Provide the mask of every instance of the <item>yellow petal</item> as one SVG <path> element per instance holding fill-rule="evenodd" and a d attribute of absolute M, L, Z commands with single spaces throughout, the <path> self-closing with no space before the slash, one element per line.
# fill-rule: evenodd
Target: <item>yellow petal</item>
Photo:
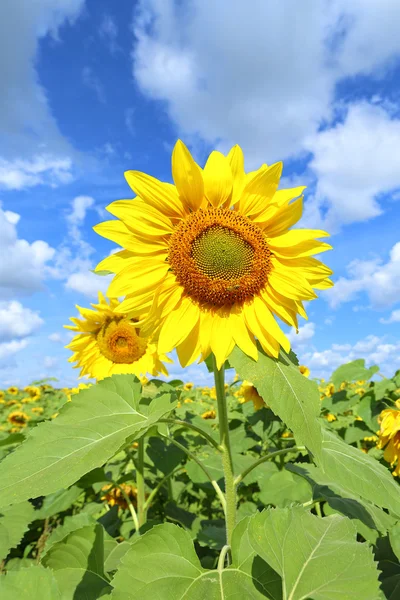
<path fill-rule="evenodd" d="M 327 278 L 322 281 L 317 283 L 312 283 L 312 286 L 316 289 L 322 289 L 320 290 L 331 288 L 329 287 L 333 287 L 334 283 L 328 278 Z"/>
<path fill-rule="evenodd" d="M 229 318 L 225 316 L 221 316 L 217 311 L 214 315 L 210 343 L 213 354 L 214 353 L 216 360 L 217 368 L 221 369 L 225 361 L 234 348 L 234 342 L 229 324 Z"/>
<path fill-rule="evenodd" d="M 115 273 L 126 267 L 130 262 L 134 256 L 130 251 L 123 250 L 107 257 L 100 262 L 96 267 L 95 271 L 99 271 L 106 270 L 111 271 Z"/>
<path fill-rule="evenodd" d="M 271 356 L 276 357 L 279 355 L 280 346 L 278 342 L 264 330 L 257 318 L 255 308 L 253 302 L 244 305 L 244 314 L 247 326 L 252 333 L 256 336 L 260 343 L 264 351 Z"/>
<path fill-rule="evenodd" d="M 262 211 L 273 198 L 278 186 L 284 163 L 280 162 L 269 167 L 263 166 L 258 171 L 244 187 L 239 204 L 239 211 L 248 216 L 256 214 Z"/>
<path fill-rule="evenodd" d="M 244 168 L 244 157 L 243 152 L 239 145 L 235 145 L 229 152 L 227 156 L 227 160 L 230 166 L 233 178 L 232 204 L 235 204 L 239 199 L 246 181 L 246 176 Z"/>
<path fill-rule="evenodd" d="M 280 328 L 274 317 L 262 298 L 258 296 L 254 296 L 254 309 L 258 320 L 261 325 L 272 337 L 276 339 L 282 348 L 288 353 L 290 349 L 290 342 L 284 334 Z"/>
<path fill-rule="evenodd" d="M 158 210 L 142 201 L 138 200 L 118 200 L 105 207 L 109 212 L 125 223 L 134 233 L 137 229 L 139 233 L 143 233 L 143 227 L 157 230 L 159 236 L 166 234 L 172 233 L 174 228 L 169 218 L 164 215 Z"/>
<path fill-rule="evenodd" d="M 195 361 L 199 355 L 201 351 L 200 342 L 200 318 L 197 322 L 190 335 L 186 337 L 186 339 L 177 346 L 176 349 L 179 361 L 182 367 L 186 367 Z"/>
<path fill-rule="evenodd" d="M 168 271 L 169 265 L 161 260 L 146 258 L 144 259 L 140 258 L 118 273 L 112 281 L 107 292 L 108 297 L 116 297 L 123 296 L 137 292 L 142 293 L 148 290 L 156 288 Z"/>
<path fill-rule="evenodd" d="M 205 194 L 211 204 L 215 209 L 221 206 L 228 207 L 231 203 L 233 182 L 231 169 L 226 157 L 221 153 L 217 151 L 213 151 L 210 155 L 204 168 L 203 176 L 204 180 L 204 188 Z"/>
<path fill-rule="evenodd" d="M 261 292 L 261 295 L 267 305 L 271 311 L 277 315 L 280 319 L 288 325 L 296 328 L 297 331 L 298 327 L 298 323 L 294 302 L 292 307 L 288 306 L 288 302 L 292 301 L 284 297 L 280 296 L 280 300 L 277 299 L 277 294 L 270 285 L 266 289 Z"/>
<path fill-rule="evenodd" d="M 303 197 L 302 197 L 290 204 L 285 206 L 275 213 L 275 215 L 268 220 L 263 222 L 256 222 L 264 231 L 267 237 L 275 237 L 287 232 L 287 230 L 298 222 L 302 215 L 303 209 Z"/>
<path fill-rule="evenodd" d="M 152 206 L 167 216 L 172 217 L 185 217 L 185 211 L 176 189 L 172 184 L 162 182 L 155 178 L 142 172 L 134 171 L 126 171 L 124 174 L 129 185 L 138 196 L 144 200 L 147 204 Z"/>
<path fill-rule="evenodd" d="M 101 236 L 111 240 L 118 244 L 120 246 L 128 250 L 135 251 L 135 241 L 128 227 L 124 225 L 125 224 L 120 221 L 109 220 L 101 223 L 93 227 L 94 231 Z"/>
<path fill-rule="evenodd" d="M 178 306 L 174 311 L 170 312 L 161 329 L 158 344 L 158 353 L 165 353 L 169 352 L 184 340 L 186 339 L 195 326 L 199 319 L 199 310 L 196 304 L 190 298 L 183 298 Z"/>
<path fill-rule="evenodd" d="M 245 353 L 256 361 L 258 360 L 258 354 L 257 347 L 255 342 L 254 335 L 250 332 L 245 323 L 243 311 L 242 307 L 235 305 L 232 309 L 229 318 L 229 322 L 233 338 L 238 347 Z"/>
<path fill-rule="evenodd" d="M 310 300 L 316 298 L 317 296 L 312 289 L 305 278 L 296 270 L 285 270 L 276 263 L 275 264 L 275 268 L 268 274 L 268 283 L 279 293 L 289 298 L 296 300 Z"/>
<path fill-rule="evenodd" d="M 173 150 L 172 157 L 172 174 L 175 185 L 181 199 L 190 210 L 195 211 L 200 207 L 204 197 L 204 184 L 201 170 L 192 157 L 188 149 L 182 141 L 178 140 Z"/>

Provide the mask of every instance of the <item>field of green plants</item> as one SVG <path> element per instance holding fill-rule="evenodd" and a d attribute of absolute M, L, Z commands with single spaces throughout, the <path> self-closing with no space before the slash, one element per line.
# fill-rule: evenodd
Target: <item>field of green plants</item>
<path fill-rule="evenodd" d="M 121 598 L 201 598 L 342 599 L 400 598 L 400 490 L 396 472 L 397 450 L 400 446 L 400 370 L 390 379 L 379 374 L 379 367 L 366 368 L 362 359 L 337 368 L 328 381 L 314 380 L 306 368 L 299 367 L 293 353 L 276 361 L 261 355 L 257 364 L 236 349 L 228 360 L 225 387 L 237 504 L 236 525 L 228 548 L 225 524 L 226 502 L 223 467 L 219 444 L 216 389 L 181 381 L 139 380 L 131 375 L 115 375 L 94 385 L 81 385 L 79 389 L 57 389 L 48 381 L 34 382 L 24 390 L 13 387 L 0 392 L 0 557 L 1 563 L 0 598 L 39 600 Z M 224 569 L 228 551 L 232 557 Z"/>

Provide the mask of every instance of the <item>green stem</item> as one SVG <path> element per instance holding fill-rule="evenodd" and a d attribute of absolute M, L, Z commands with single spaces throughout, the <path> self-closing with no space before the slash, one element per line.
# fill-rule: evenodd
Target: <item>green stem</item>
<path fill-rule="evenodd" d="M 120 490 L 126 502 L 127 502 L 128 508 L 131 514 L 132 519 L 134 523 L 135 529 L 138 533 L 139 529 L 139 523 L 138 516 L 134 507 L 129 497 L 121 486 L 120 487 L 117 483 L 113 482 L 116 488 L 121 489 Z"/>
<path fill-rule="evenodd" d="M 217 569 L 220 572 L 224 569 L 227 556 L 229 556 L 231 549 L 229 545 L 224 545 L 221 551 L 219 556 Z"/>
<path fill-rule="evenodd" d="M 234 481 L 233 463 L 229 435 L 229 425 L 224 384 L 224 365 L 219 371 L 217 367 L 215 355 L 213 353 L 213 365 L 215 386 L 216 390 L 220 436 L 220 445 L 222 449 L 222 459 L 225 482 L 225 489 L 226 509 L 225 516 L 227 545 L 231 546 L 232 533 L 236 523 L 236 505 L 237 501 L 236 494 L 236 487 Z"/>
<path fill-rule="evenodd" d="M 201 428 L 194 425 L 188 422 L 180 420 L 174 419 L 160 419 L 159 422 L 163 423 L 167 423 L 171 425 L 178 425 L 182 427 L 185 427 L 192 430 L 197 432 L 210 442 L 210 444 L 214 446 L 220 453 L 222 450 L 221 446 L 206 432 L 201 429 Z"/>
<path fill-rule="evenodd" d="M 184 468 L 185 467 L 179 467 L 172 471 L 160 480 L 156 487 L 152 490 L 147 499 L 145 502 L 145 509 L 147 513 L 149 507 L 150 507 L 153 500 L 161 488 L 167 481 L 168 484 L 171 480 L 171 477 Z M 171 500 L 170 491 L 168 487 L 169 498 L 171 502 Z"/>
<path fill-rule="evenodd" d="M 183 445 L 178 442 L 173 438 L 169 436 L 168 440 L 179 448 L 187 454 L 192 460 L 198 464 L 198 465 L 203 471 L 211 483 L 219 498 L 223 509 L 226 514 L 226 503 L 224 495 L 221 489 L 218 484 L 200 460 L 190 451 Z"/>
<path fill-rule="evenodd" d="M 147 519 L 145 505 L 145 491 L 144 468 L 144 435 L 138 441 L 138 455 L 136 467 L 137 504 L 138 511 L 138 515 L 139 527 L 145 524 Z"/>
<path fill-rule="evenodd" d="M 303 451 L 307 449 L 303 446 L 293 446 L 288 448 L 282 449 L 271 453 L 261 458 L 256 461 L 235 478 L 234 482 L 236 486 L 254 469 L 261 464 L 265 462 L 278 456 L 284 455 L 289 452 L 294 452 Z"/>

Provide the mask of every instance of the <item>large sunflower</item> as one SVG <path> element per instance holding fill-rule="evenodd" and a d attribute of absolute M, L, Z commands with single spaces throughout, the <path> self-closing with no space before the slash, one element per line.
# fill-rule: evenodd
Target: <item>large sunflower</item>
<path fill-rule="evenodd" d="M 325 231 L 302 229 L 288 230 L 301 218 L 304 187 L 277 190 L 283 164 L 263 165 L 256 171 L 245 174 L 243 153 L 239 146 L 233 147 L 227 157 L 216 151 L 211 153 L 203 170 L 195 162 L 184 144 L 178 140 L 172 155 L 172 172 L 175 185 L 162 182 L 141 172 L 129 171 L 125 173 L 126 180 L 138 196 L 133 200 L 119 200 L 108 206 L 106 210 L 120 219 L 101 223 L 94 228 L 97 233 L 117 243 L 125 249 L 101 261 L 97 268 L 115 273 L 107 294 L 111 297 L 127 296 L 117 310 L 133 318 L 148 313 L 143 332 L 153 333 L 158 341 L 158 351 L 164 353 L 176 348 L 182 366 L 190 364 L 200 355 L 203 360 L 213 351 L 219 369 L 236 344 L 257 361 L 256 337 L 267 354 L 277 357 L 281 345 L 288 352 L 290 345 L 273 316 L 298 329 L 297 314 L 307 318 L 302 302 L 317 297 L 313 289 L 325 289 L 333 284 L 328 278 L 332 271 L 310 255 L 330 249 L 330 245 L 313 239 L 329 235 Z"/>
<path fill-rule="evenodd" d="M 155 376 L 162 373 L 168 376 L 168 372 L 161 361 L 172 362 L 165 357 L 159 356 L 155 344 L 150 342 L 148 338 L 140 336 L 140 330 L 135 321 L 116 312 L 119 302 L 115 299 L 110 299 L 110 305 L 99 291 L 99 301 L 98 305 L 92 304 L 94 310 L 77 307 L 83 319 L 73 318 L 69 319 L 75 324 L 63 326 L 68 329 L 79 332 L 66 347 L 74 352 L 68 362 L 77 362 L 74 368 L 81 368 L 80 377 L 86 375 L 99 380 L 114 374 L 125 374 L 132 373 L 139 377 L 147 373 Z"/>

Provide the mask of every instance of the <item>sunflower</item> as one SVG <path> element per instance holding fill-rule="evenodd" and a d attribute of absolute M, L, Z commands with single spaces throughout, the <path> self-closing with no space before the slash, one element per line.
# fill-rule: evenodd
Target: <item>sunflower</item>
<path fill-rule="evenodd" d="M 210 410 L 208 410 L 201 414 L 201 418 L 205 419 L 206 420 L 211 419 L 215 419 L 216 417 L 216 411 L 212 409 Z"/>
<path fill-rule="evenodd" d="M 160 372 L 168 376 L 168 372 L 161 361 L 172 362 L 165 357 L 158 355 L 155 345 L 139 335 L 140 331 L 135 321 L 116 312 L 119 302 L 115 299 L 111 299 L 110 305 L 99 291 L 99 301 L 98 305 L 92 304 L 94 310 L 77 307 L 83 319 L 70 318 L 74 325 L 65 327 L 78 333 L 66 347 L 73 351 L 73 355 L 69 358 L 69 362 L 78 362 L 73 368 L 81 368 L 80 377 L 85 375 L 99 379 L 116 374 L 126 374 L 131 373 L 140 376 L 147 372 L 157 376 Z"/>
<path fill-rule="evenodd" d="M 305 377 L 309 377 L 310 373 L 310 369 L 308 367 L 304 365 L 300 365 L 299 368 L 300 373 L 304 375 Z"/>
<path fill-rule="evenodd" d="M 113 484 L 107 484 L 101 488 L 103 495 L 101 496 L 101 500 L 104 500 L 108 505 L 112 507 L 116 505 L 123 509 L 127 509 L 128 505 L 125 497 L 122 491 L 122 489 L 135 507 L 137 504 L 137 491 L 136 487 L 123 483 L 118 487 L 114 487 Z"/>
<path fill-rule="evenodd" d="M 384 454 L 383 456 L 385 461 L 389 463 L 393 467 L 396 462 L 397 464 L 392 473 L 395 477 L 400 475 L 400 410 L 392 409 L 386 409 L 381 412 L 379 417 L 380 429 L 378 432 L 379 440 L 377 447 L 380 448 L 385 448 Z"/>
<path fill-rule="evenodd" d="M 30 417 L 25 413 L 21 411 L 17 410 L 10 413 L 7 418 L 8 422 L 14 426 L 14 427 L 21 428 L 25 427 L 30 419 Z"/>
<path fill-rule="evenodd" d="M 132 171 L 125 172 L 126 180 L 137 195 L 137 199 L 116 201 L 107 207 L 108 211 L 121 220 L 104 222 L 94 227 L 97 233 L 119 244 L 124 249 L 103 260 L 96 268 L 115 273 L 107 294 L 111 297 L 126 296 L 117 311 L 134 318 L 149 313 L 143 328 L 144 336 L 150 332 L 156 335 L 159 352 L 168 352 L 175 348 L 182 366 L 190 364 L 200 357 L 202 361 L 213 351 L 220 369 L 236 344 L 254 360 L 258 359 L 256 337 L 267 354 L 277 357 L 281 346 L 288 352 L 290 344 L 275 320 L 274 315 L 298 331 L 297 314 L 307 318 L 302 302 L 317 297 L 313 289 L 325 289 L 333 284 L 328 278 L 332 271 L 310 255 L 330 249 L 330 245 L 314 239 L 329 235 L 321 230 L 290 229 L 301 217 L 304 187 L 277 190 L 283 163 L 262 166 L 256 171 L 245 174 L 243 153 L 239 146 L 233 147 L 227 156 L 215 151 L 211 153 L 203 170 L 196 164 L 185 145 L 179 139 L 172 153 L 172 173 L 175 185 L 164 183 L 143 173 Z"/>
<path fill-rule="evenodd" d="M 242 385 L 239 391 L 240 396 L 243 397 L 242 403 L 245 403 L 251 401 L 253 402 L 254 408 L 255 410 L 259 410 L 267 405 L 265 404 L 263 398 L 259 394 L 256 388 L 253 384 L 248 381 L 243 381 Z"/>
<path fill-rule="evenodd" d="M 19 388 L 15 386 L 12 386 L 7 389 L 8 394 L 13 395 L 17 395 L 19 392 Z"/>

